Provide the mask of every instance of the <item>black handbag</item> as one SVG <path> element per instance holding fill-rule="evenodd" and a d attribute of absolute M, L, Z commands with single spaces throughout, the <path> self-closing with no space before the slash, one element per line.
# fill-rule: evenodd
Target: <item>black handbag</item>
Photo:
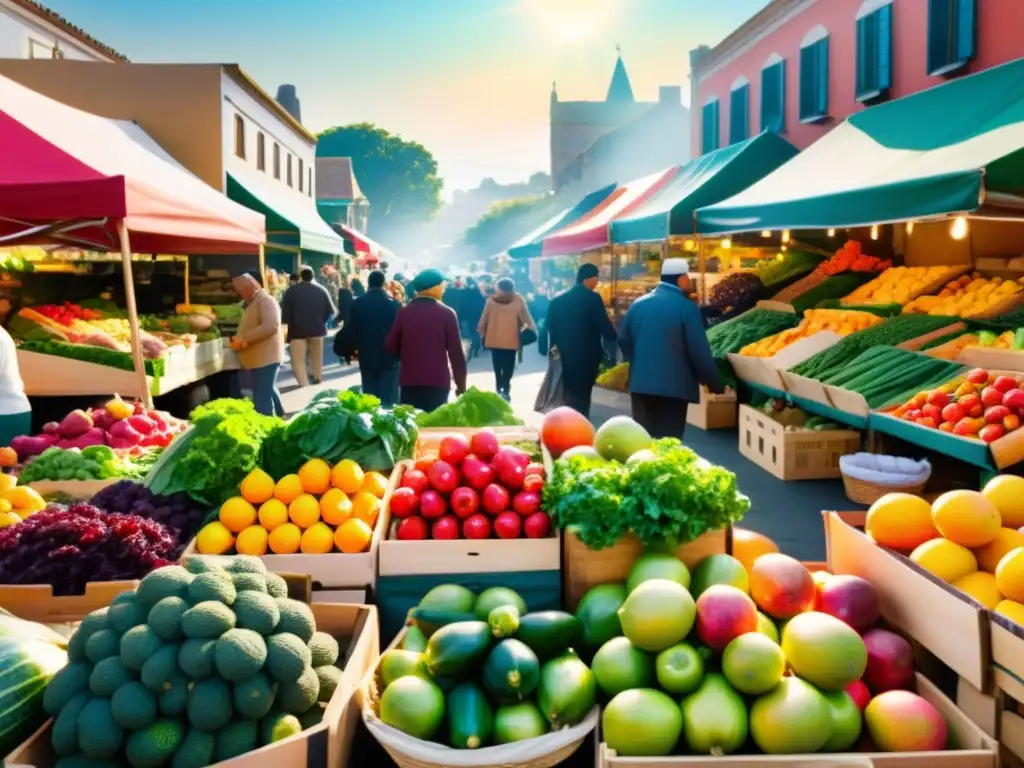
<path fill-rule="evenodd" d="M 538 341 L 538 337 L 537 332 L 527 327 L 520 332 L 520 346 L 525 347 Z"/>

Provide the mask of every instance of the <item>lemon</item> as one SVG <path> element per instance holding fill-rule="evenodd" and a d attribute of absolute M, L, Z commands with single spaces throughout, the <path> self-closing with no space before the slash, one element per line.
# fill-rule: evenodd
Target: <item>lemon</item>
<path fill-rule="evenodd" d="M 224 502 L 220 510 L 219 518 L 221 523 L 232 533 L 238 533 L 244 529 L 256 523 L 257 519 L 256 509 L 242 497 L 233 497 Z"/>
<path fill-rule="evenodd" d="M 0 514 L 5 513 L 9 513 L 13 511 L 13 506 L 10 501 L 4 499 L 0 499 Z"/>
<path fill-rule="evenodd" d="M 289 517 L 293 523 L 303 529 L 311 527 L 320 520 L 320 506 L 316 498 L 309 494 L 302 494 L 292 501 L 289 507 Z"/>
<path fill-rule="evenodd" d="M 4 511 L 0 513 L 0 529 L 6 528 L 21 522 L 22 519 L 19 515 L 12 511 Z"/>
<path fill-rule="evenodd" d="M 231 531 L 220 522 L 215 521 L 209 523 L 202 528 L 196 536 L 196 546 L 200 554 L 207 555 L 221 555 L 229 552 L 235 542 Z"/>
<path fill-rule="evenodd" d="M 352 515 L 353 505 L 348 496 L 342 491 L 336 488 L 331 488 L 321 496 L 320 503 L 321 519 L 326 523 L 333 526 L 341 525 Z"/>
<path fill-rule="evenodd" d="M 1009 618 L 1017 624 L 1024 625 L 1024 604 L 1013 600 L 1005 599 L 1000 601 L 994 611 Z"/>
<path fill-rule="evenodd" d="M 913 561 L 939 578 L 949 583 L 955 582 L 977 571 L 978 565 L 974 555 L 970 550 L 963 546 L 954 542 L 941 538 L 927 541 L 915 548 L 909 557 Z"/>
<path fill-rule="evenodd" d="M 275 484 L 273 478 L 262 469 L 256 468 L 247 475 L 240 485 L 240 493 L 243 498 L 255 505 L 261 504 L 274 496 Z"/>
<path fill-rule="evenodd" d="M 289 518 L 287 505 L 275 498 L 271 498 L 264 502 L 260 507 L 258 513 L 258 519 L 260 524 L 268 531 L 272 531 L 281 525 L 288 522 Z"/>
<path fill-rule="evenodd" d="M 315 458 L 309 460 L 299 469 L 298 473 L 304 492 L 319 495 L 325 492 L 330 488 L 332 475 L 330 465 L 322 459 Z"/>
<path fill-rule="evenodd" d="M 300 548 L 303 553 L 310 554 L 323 554 L 330 553 L 334 547 L 334 532 L 329 526 L 321 522 L 317 522 L 306 530 L 301 537 Z"/>
<path fill-rule="evenodd" d="M 266 529 L 259 525 L 254 525 L 246 528 L 238 534 L 235 545 L 238 554 L 246 555 L 261 556 L 265 554 L 267 550 L 268 538 L 268 533 Z"/>
<path fill-rule="evenodd" d="M 290 474 L 281 478 L 277 483 L 274 492 L 274 497 L 285 504 L 289 504 L 303 493 L 303 489 L 301 480 L 297 474 Z"/>
<path fill-rule="evenodd" d="M 276 554 L 293 554 L 299 551 L 302 530 L 292 523 L 286 523 L 279 526 L 270 532 L 268 539 L 269 549 Z"/>
<path fill-rule="evenodd" d="M 953 582 L 953 586 L 967 594 L 990 610 L 994 610 L 1003 599 L 997 585 L 996 578 L 994 574 L 978 571 L 962 577 Z"/>
<path fill-rule="evenodd" d="M 334 487 L 339 489 L 348 494 L 354 494 L 360 490 L 363 484 L 365 477 L 363 470 L 356 462 L 350 459 L 344 459 L 336 465 L 332 471 L 332 483 Z"/>

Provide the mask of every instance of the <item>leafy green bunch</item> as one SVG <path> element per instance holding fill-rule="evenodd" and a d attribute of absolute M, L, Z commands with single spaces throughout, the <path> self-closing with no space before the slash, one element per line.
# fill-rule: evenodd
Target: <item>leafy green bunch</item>
<path fill-rule="evenodd" d="M 421 412 L 416 419 L 418 426 L 422 428 L 509 426 L 517 426 L 523 423 L 514 413 L 512 407 L 497 394 L 480 390 L 475 387 L 471 387 L 453 402 L 445 404 L 431 412 Z"/>
<path fill-rule="evenodd" d="M 710 531 L 718 530 L 741 520 L 750 507 L 750 500 L 737 490 L 735 475 L 724 468 L 710 463 L 673 438 L 655 442 L 653 459 L 628 465 L 579 456 L 555 462 L 553 474 L 543 491 L 544 506 L 556 526 L 571 529 L 589 548 L 597 550 L 609 547 L 631 532 L 649 549 L 674 549 Z"/>

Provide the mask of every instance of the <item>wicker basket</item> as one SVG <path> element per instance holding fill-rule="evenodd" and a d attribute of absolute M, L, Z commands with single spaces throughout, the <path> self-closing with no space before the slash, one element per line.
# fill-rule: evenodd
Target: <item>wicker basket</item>
<path fill-rule="evenodd" d="M 379 718 L 379 694 L 377 665 L 363 680 L 357 693 L 357 700 L 362 708 L 363 720 L 368 730 L 381 745 L 399 768 L 553 768 L 571 757 L 597 725 L 599 717 L 599 707 L 595 706 L 583 721 L 575 726 L 516 743 L 471 750 L 456 749 L 437 743 L 417 739 L 381 722 Z M 388 650 L 399 647 L 405 634 L 405 629 L 395 638 Z"/>
<path fill-rule="evenodd" d="M 922 496 L 927 481 L 909 485 L 891 485 L 874 483 L 855 478 L 843 472 L 842 477 L 845 491 L 847 498 L 854 502 L 862 505 L 869 506 L 883 496 L 889 493 L 905 493 Z"/>

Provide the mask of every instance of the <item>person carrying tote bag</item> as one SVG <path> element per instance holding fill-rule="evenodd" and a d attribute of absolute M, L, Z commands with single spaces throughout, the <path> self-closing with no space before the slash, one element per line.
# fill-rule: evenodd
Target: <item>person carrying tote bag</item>
<path fill-rule="evenodd" d="M 530 331 L 536 340 L 536 327 L 523 298 L 515 292 L 515 284 L 509 277 L 498 280 L 496 293 L 488 299 L 477 328 L 485 348 L 491 350 L 496 382 L 496 390 L 506 401 L 510 401 L 510 387 L 518 353 L 521 347 L 523 331 Z"/>

